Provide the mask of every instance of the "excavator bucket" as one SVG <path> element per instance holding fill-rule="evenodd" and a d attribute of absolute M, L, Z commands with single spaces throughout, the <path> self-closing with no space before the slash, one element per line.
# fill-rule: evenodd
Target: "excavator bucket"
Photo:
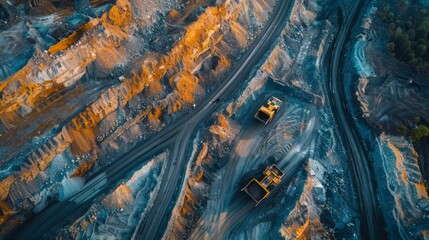
<path fill-rule="evenodd" d="M 253 179 L 241 190 L 244 191 L 256 202 L 256 206 L 264 199 L 268 196 L 270 192 L 257 180 L 255 179 Z"/>
<path fill-rule="evenodd" d="M 270 97 L 270 98 L 267 103 L 267 106 L 261 106 L 258 110 L 254 117 L 256 119 L 265 124 L 268 124 L 272 119 L 275 113 L 277 112 L 280 107 L 282 103 L 283 102 L 279 99 L 275 97 Z"/>
<path fill-rule="evenodd" d="M 261 107 L 258 111 L 255 116 L 256 119 L 266 124 L 270 121 L 271 116 L 269 112 L 269 110 L 264 107 Z"/>

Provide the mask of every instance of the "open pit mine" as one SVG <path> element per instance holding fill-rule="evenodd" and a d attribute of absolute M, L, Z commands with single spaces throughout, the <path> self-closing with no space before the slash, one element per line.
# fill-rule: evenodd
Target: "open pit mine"
<path fill-rule="evenodd" d="M 429 239 L 429 40 L 429 1 L 349 0 L 342 1 L 324 0 L 0 0 L 0 239 L 215 239 Z"/>

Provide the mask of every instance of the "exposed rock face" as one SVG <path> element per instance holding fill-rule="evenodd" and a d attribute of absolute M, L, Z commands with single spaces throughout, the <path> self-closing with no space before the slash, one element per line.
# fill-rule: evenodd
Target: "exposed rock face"
<path fill-rule="evenodd" d="M 187 184 L 184 185 L 181 196 L 177 202 L 175 209 L 169 222 L 167 230 L 163 238 L 166 239 L 182 239 L 189 236 L 189 232 L 196 224 L 201 213 L 199 210 L 205 206 L 210 187 L 214 176 L 225 163 L 224 157 L 232 143 L 239 131 L 239 125 L 229 117 L 226 117 L 222 114 L 218 114 L 217 119 L 214 124 L 209 126 L 205 142 L 201 144 L 195 155 L 194 161 L 187 171 L 186 178 Z"/>
<path fill-rule="evenodd" d="M 292 64 L 292 60 L 291 58 L 286 51 L 282 49 L 278 44 L 273 51 L 268 59 L 269 59 L 264 65 L 262 69 L 264 71 L 268 74 L 268 76 L 277 81 L 282 81 L 287 74 Z"/>
<path fill-rule="evenodd" d="M 72 140 L 68 132 L 63 130 L 56 136 L 34 152 L 27 158 L 28 162 L 24 164 L 21 170 L 19 175 L 21 179 L 28 182 L 34 179 L 40 171 L 44 171 L 56 155 L 61 154 L 65 149 L 69 147 Z"/>
<path fill-rule="evenodd" d="M 280 38 L 276 46 L 271 53 L 269 59 L 262 68 L 269 78 L 282 85 L 297 87 L 314 95 L 315 90 L 311 86 L 320 85 L 314 76 L 305 76 L 305 74 L 316 60 L 315 68 L 319 68 L 322 55 L 328 45 L 328 39 L 329 31 L 332 27 L 331 23 L 327 20 L 319 20 L 315 19 L 325 11 L 330 4 L 324 0 L 311 0 L 309 1 L 296 1 L 287 25 L 282 34 L 283 38 Z M 312 45 L 317 45 L 319 49 L 313 49 Z M 316 90 L 323 91 L 321 88 Z M 320 29 L 326 29 L 321 32 Z"/>
<path fill-rule="evenodd" d="M 1 84 L 1 88 L 2 94 L 0 102 L 1 107 L 0 120 L 2 126 L 0 129 L 6 134 L 16 131 L 25 133 L 27 129 L 31 129 L 38 125 L 42 126 L 43 123 L 41 118 L 42 114 L 34 115 L 30 125 L 26 118 L 33 110 L 42 111 L 47 115 L 56 113 L 50 113 L 46 105 L 55 104 L 58 95 L 61 95 L 64 88 L 76 83 L 85 72 L 87 65 L 96 60 L 97 56 L 105 54 L 110 50 L 107 49 L 113 49 L 112 55 L 117 56 L 116 47 L 125 42 L 128 38 L 125 32 L 126 27 L 120 22 L 115 25 L 108 12 L 99 19 L 95 19 L 94 28 L 85 30 L 87 35 L 80 38 L 78 42 L 71 46 L 63 53 L 52 55 L 42 52 L 36 53 L 26 66 Z M 88 118 L 96 118 L 94 121 L 100 120 L 100 114 L 94 109 L 98 108 L 103 112 L 112 110 L 106 108 L 109 103 L 104 103 L 104 106 L 100 106 L 100 102 L 108 100 L 106 97 L 113 97 L 110 88 L 105 94 L 100 95 L 100 100 L 95 102 L 96 103 L 75 119 L 74 125 L 80 124 L 78 119 L 83 118 L 81 121 L 88 123 Z M 4 150 L 21 150 L 23 142 L 17 143 L 11 143 L 9 139 L 1 139 L 10 145 L 3 145 Z M 117 2 L 119 7 L 126 9 L 126 3 Z M 48 125 L 38 130 L 47 131 L 53 125 Z M 15 156 L 16 152 L 9 152 L 7 159 Z M 124 12 L 121 19 L 125 19 L 130 16 Z M 29 138 L 35 132 L 27 132 Z M 95 35 L 99 37 L 96 42 L 94 38 Z M 67 111 L 67 105 L 65 109 L 57 111 Z M 67 116 L 63 116 L 61 120 L 65 120 Z M 117 9 L 117 7 L 110 10 Z"/>
<path fill-rule="evenodd" d="M 374 173 L 377 177 L 377 193 L 386 225 L 387 233 L 390 238 L 415 238 L 426 235 L 428 214 L 429 206 L 427 191 L 422 175 L 422 171 L 419 167 L 419 157 L 412 143 L 408 137 L 392 136 L 405 134 L 399 130 L 404 126 L 412 124 L 414 117 L 419 116 L 423 119 L 428 119 L 428 104 L 427 100 L 428 90 L 425 86 L 426 78 L 413 72 L 407 67 L 385 51 L 385 42 L 379 36 L 386 33 L 385 31 L 375 34 L 379 27 L 375 16 L 376 8 L 370 7 L 367 12 L 361 26 L 369 33 L 361 36 L 354 42 L 352 54 L 354 67 L 359 77 L 356 82 L 357 88 L 355 93 L 364 117 L 372 126 L 382 130 L 381 135 L 363 126 L 362 135 L 369 147 L 371 157 L 374 163 Z M 369 132 L 368 137 L 365 132 Z"/>
<path fill-rule="evenodd" d="M 115 56 L 119 55 L 115 48 L 121 45 L 126 41 L 128 37 L 126 33 L 127 27 L 125 24 L 130 21 L 129 3 L 119 1 L 109 12 L 104 14 L 101 18 L 92 21 L 84 25 L 73 34 L 54 45 L 49 48 L 48 53 L 38 51 L 22 69 L 1 83 L 0 90 L 2 93 L 0 104 L 1 114 L 17 111 L 24 108 L 24 116 L 36 104 L 61 89 L 75 84 L 82 76 L 85 72 L 85 67 L 98 58 L 97 53 L 102 56 L 111 49 L 111 56 Z M 93 35 L 99 35 L 97 41 L 93 40 Z M 83 37 L 77 36 L 78 33 L 85 34 Z M 57 52 L 68 49 L 62 53 Z"/>
<path fill-rule="evenodd" d="M 355 67 L 359 75 L 358 87 L 356 95 L 361 104 L 361 108 L 365 117 L 372 125 L 380 128 L 384 131 L 390 133 L 397 134 L 400 127 L 413 119 L 417 116 L 427 120 L 429 119 L 429 106 L 427 97 L 429 93 L 427 86 L 427 82 L 428 76 L 414 72 L 385 51 L 385 42 L 378 35 L 373 33 L 380 30 L 378 26 L 373 27 L 369 25 L 369 35 L 361 37 L 354 43 L 352 55 Z M 368 12 L 364 21 L 378 21 L 375 15 L 376 9 Z"/>
<path fill-rule="evenodd" d="M 211 126 L 209 131 L 213 134 L 214 142 L 216 145 L 220 145 L 224 143 L 228 140 L 234 139 L 233 138 L 234 134 L 231 129 L 230 124 L 227 120 L 225 116 L 221 114 L 218 115 L 217 125 L 215 125 Z"/>
<path fill-rule="evenodd" d="M 29 200 L 31 195 L 41 193 L 56 198 L 58 193 L 54 185 L 66 177 L 85 177 L 89 170 L 95 171 L 135 145 L 140 137 L 159 130 L 182 114 L 183 110 L 200 100 L 208 88 L 217 83 L 241 50 L 249 44 L 250 37 L 267 18 L 266 12 L 274 6 L 274 1 L 228 1 L 206 8 L 195 21 L 185 28 L 182 38 L 166 53 L 134 53 L 143 43 L 137 37 L 145 27 L 150 27 L 160 17 L 148 18 L 139 8 L 159 7 L 164 11 L 175 4 L 150 1 L 118 0 L 110 9 L 78 27 L 74 33 L 63 38 L 45 51 L 37 50 L 23 68 L 0 83 L 0 134 L 10 135 L 15 132 L 27 140 L 16 142 L 0 137 L 1 147 L 0 157 L 4 160 L 3 167 L 19 170 L 13 172 L 3 171 L 1 177 L 2 196 L 6 204 L 4 209 L 12 208 L 15 217 L 20 216 L 22 209 L 31 210 L 35 204 L 45 205 Z M 57 156 L 66 156 L 64 161 L 68 168 L 61 172 L 61 179 L 49 166 Z M 117 79 L 107 80 L 101 84 L 88 78 L 98 76 L 92 72 L 95 67 L 102 77 L 120 75 L 115 72 L 128 70 Z M 253 24 L 245 25 L 242 21 L 244 17 L 240 7 L 247 5 L 249 17 Z M 182 14 L 186 15 L 190 8 L 208 5 L 203 1 L 190 3 Z M 87 101 L 83 98 L 86 86 L 96 86 Z M 219 128 L 218 132 L 221 139 L 231 134 Z M 46 193 L 42 191 L 47 181 L 53 190 Z M 50 110 L 59 101 L 64 103 L 63 108 Z M 66 105 L 68 97 L 76 100 L 74 106 Z M 55 121 L 44 121 L 45 116 L 55 116 Z M 28 190 L 28 194 L 19 193 Z"/>
<path fill-rule="evenodd" d="M 122 183 L 120 186 L 115 189 L 115 191 L 110 194 L 103 199 L 102 203 L 104 207 L 110 210 L 119 209 L 124 206 L 130 205 L 134 200 L 132 193 L 132 190 L 126 185 Z"/>
<path fill-rule="evenodd" d="M 151 205 L 152 198 L 156 195 L 160 180 L 163 176 L 165 163 L 169 154 L 165 152 L 156 156 L 138 169 L 136 169 L 112 191 L 99 199 L 91 205 L 90 209 L 79 218 L 62 229 L 56 229 L 56 239 L 83 239 L 94 238 L 107 239 L 111 238 L 116 239 L 130 239 L 142 216 L 146 211 L 147 207 Z"/>
<path fill-rule="evenodd" d="M 134 146 L 147 135 L 153 134 L 183 115 L 187 108 L 202 99 L 207 89 L 218 83 L 224 73 L 236 59 L 240 51 L 249 45 L 254 34 L 266 21 L 275 0 L 232 0 L 220 1 L 201 12 L 200 6 L 207 6 L 209 1 L 192 0 L 180 10 L 170 9 L 174 2 L 147 0 L 119 0 L 105 13 L 90 19 L 73 33 L 47 48 L 47 53 L 38 49 L 24 68 L 0 83 L 6 94 L 0 97 L 0 134 L 11 134 L 15 131 L 31 132 L 29 140 L 16 143 L 0 138 L 0 155 L 15 165 L 2 165 L 0 179 L 0 234 L 4 235 L 34 211 L 41 211 L 47 204 L 47 198 L 64 200 L 88 176 Z M 274 90 L 283 97 L 282 86 L 295 86 L 299 91 L 310 88 L 297 74 L 288 79 L 293 67 L 303 70 L 312 41 L 302 40 L 302 33 L 315 19 L 323 1 L 297 1 L 289 25 L 281 38 L 291 37 L 291 47 L 300 51 L 286 50 L 285 41 L 279 40 L 262 68 L 243 90 L 238 99 L 230 102 L 226 109 L 213 116 L 213 124 L 199 131 L 204 135 L 202 141 L 195 141 L 195 158 L 190 159 L 181 193 L 173 211 L 164 238 L 171 239 L 219 237 L 223 233 L 233 239 L 240 235 L 233 228 L 236 220 L 249 219 L 247 227 L 242 228 L 244 236 L 268 237 L 268 232 L 274 233 L 275 237 L 294 238 L 327 238 L 335 236 L 327 232 L 328 226 L 321 217 L 324 205 L 332 204 L 326 193 L 331 186 L 322 179 L 332 174 L 315 160 L 310 160 L 306 169 L 308 174 L 302 194 L 289 214 L 285 200 L 294 190 L 284 187 L 279 188 L 282 194 L 271 196 L 276 202 L 264 211 L 252 212 L 253 202 L 242 208 L 232 205 L 231 212 L 227 211 L 231 192 L 236 192 L 242 180 L 248 177 L 242 175 L 267 165 L 267 156 L 276 160 L 282 167 L 288 164 L 287 173 L 293 175 L 302 164 L 304 157 L 314 153 L 316 131 L 327 131 L 318 127 L 318 110 L 295 98 L 287 99 L 287 104 L 273 128 L 266 132 L 263 125 L 253 126 L 251 131 L 241 131 L 243 119 L 253 110 L 256 99 L 263 98 L 273 79 L 277 82 Z M 59 232 L 58 239 L 114 238 L 119 239 L 130 238 L 138 222 L 150 206 L 158 191 L 159 179 L 163 177 L 163 162 L 167 157 L 163 153 L 118 185 L 113 191 L 97 200 L 87 213 Z M 82 86 L 97 86 L 90 101 L 81 100 L 76 108 L 65 107 L 57 112 L 50 109 L 64 92 L 66 96 L 75 91 L 73 98 L 85 98 L 78 90 Z M 157 28 L 152 23 L 164 17 L 154 12 L 158 8 L 167 13 L 165 35 L 144 43 L 145 27 Z M 50 121 L 42 124 L 43 118 L 36 114 L 37 132 L 25 120 L 42 110 L 52 115 L 59 115 L 56 122 Z M 172 48 L 157 52 L 156 42 L 168 41 L 172 37 Z M 328 36 L 321 33 L 310 33 L 313 38 Z M 179 36 L 173 33 L 184 26 L 183 34 Z M 274 214 L 279 222 L 266 221 Z M 9 157 L 5 153 L 12 149 L 16 149 Z M 333 149 L 325 155 L 335 155 L 332 141 Z M 349 203 L 341 203 L 344 208 L 350 208 Z M 335 138 L 332 134 L 327 142 Z"/>
<path fill-rule="evenodd" d="M 42 49 L 46 49 L 74 32 L 89 21 L 91 17 L 98 17 L 110 7 L 112 1 L 107 0 L 75 1 L 65 0 L 67 1 L 49 0 L 44 1 L 34 0 L 29 1 L 1 1 L 0 6 L 0 31 L 2 31 L 0 38 L 0 50 L 2 54 L 0 69 L 0 80 L 9 77 L 23 67 L 32 56 L 35 50 Z"/>
<path fill-rule="evenodd" d="M 315 19 L 325 1 L 297 1 L 289 24 L 262 67 L 243 89 L 239 97 L 228 104 L 221 115 L 216 115 L 216 124 L 208 127 L 210 134 L 198 147 L 195 157 L 186 177 L 187 183 L 173 213 L 165 239 L 179 239 L 189 235 L 193 238 L 213 238 L 220 237 L 238 239 L 257 238 L 314 239 L 345 238 L 358 238 L 359 223 L 354 214 L 351 193 L 346 182 L 342 180 L 346 174 L 335 169 L 345 165 L 335 132 L 329 123 L 318 123 L 319 114 L 328 119 L 329 109 L 323 105 L 321 110 L 310 107 L 313 102 L 307 105 L 288 94 L 280 117 L 273 122 L 268 133 L 251 124 L 250 129 L 242 129 L 233 142 L 233 153 L 229 152 L 230 146 L 228 119 L 233 118 L 247 126 L 250 113 L 255 111 L 256 100 L 264 97 L 268 88 L 270 94 L 275 93 L 282 97 L 281 87 L 278 83 L 294 89 L 287 88 L 289 93 L 293 91 L 319 91 L 323 95 L 323 88 L 311 87 L 305 77 L 313 77 L 310 70 L 314 63 L 319 69 L 320 59 L 315 56 L 323 51 L 329 35 L 329 31 L 323 32 L 308 26 L 312 24 L 316 25 Z M 314 158 L 310 158 L 306 168 L 305 186 L 300 185 L 302 179 L 292 180 L 288 177 L 278 194 L 270 197 L 263 204 L 267 204 L 262 208 L 253 208 L 251 199 L 241 200 L 237 190 L 245 184 L 244 180 L 255 176 L 255 168 L 262 168 L 272 161 L 284 168 L 287 174 L 295 174 L 305 160 L 314 153 L 312 141 L 316 141 L 318 152 Z M 221 142 L 230 157 L 218 164 L 222 151 L 215 142 Z M 313 139 L 317 131 L 324 137 L 321 141 Z M 316 22 L 330 28 L 329 22 Z M 321 43 L 318 50 L 311 45 Z M 339 211 L 335 210 L 336 205 L 344 207 Z M 309 71 L 308 76 L 298 71 Z M 243 18 L 243 22 L 255 20 Z M 243 12 L 249 11 L 243 6 Z"/>
<path fill-rule="evenodd" d="M 169 93 L 162 91 L 165 98 L 171 100 L 161 102 L 159 106 L 154 106 L 154 114 L 150 115 L 152 119 L 160 118 L 164 109 L 167 109 L 167 113 L 173 113 L 181 109 L 184 104 L 195 101 L 194 95 L 202 94 L 202 90 L 198 86 L 200 80 L 193 74 L 200 69 L 202 62 L 209 58 L 210 54 L 201 61 L 193 61 L 209 51 L 214 51 L 218 43 L 228 44 L 222 40 L 220 29 L 223 21 L 233 22 L 238 16 L 238 11 L 226 12 L 228 4 L 219 8 L 210 8 L 201 16 L 199 20 L 190 27 L 183 40 L 166 56 L 161 56 L 157 59 L 145 62 L 137 69 L 127 77 L 123 81 L 119 86 L 112 87 L 105 91 L 95 102 L 76 117 L 72 119 L 70 124 L 75 130 L 88 129 L 94 128 L 99 122 L 116 109 L 125 107 L 130 100 L 147 88 L 156 88 L 161 91 L 159 81 L 171 74 L 166 71 L 171 69 L 177 73 L 171 77 L 170 85 L 174 90 Z M 91 62 L 98 58 L 96 51 L 105 54 L 105 49 L 115 48 L 128 39 L 127 32 L 130 26 L 129 2 L 120 1 L 106 13 L 97 24 L 107 29 L 101 30 L 97 28 L 93 31 L 86 31 L 87 36 L 97 35 L 99 39 L 92 44 L 87 41 L 95 41 L 90 36 L 79 40 L 79 46 L 65 52 L 71 56 L 79 56 L 73 57 L 62 56 L 59 64 L 57 59 L 51 59 L 51 63 L 47 62 L 42 65 L 48 65 L 45 76 L 37 70 L 38 76 L 32 76 L 32 71 L 24 69 L 39 69 L 30 63 L 22 70 L 1 85 L 4 93 L 2 97 L 4 106 L 2 109 L 4 114 L 3 123 L 7 131 L 13 130 L 13 125 L 9 122 L 17 120 L 19 114 L 13 112 L 25 108 L 27 112 L 31 111 L 31 107 L 43 98 L 36 98 L 36 96 L 49 96 L 52 92 L 65 87 L 64 82 L 76 78 L 68 76 L 67 69 L 71 69 L 75 74 L 78 67 L 68 60 L 73 59 L 84 68 Z M 214 71 L 223 73 L 228 65 L 227 55 L 219 55 L 220 62 Z M 61 59 L 67 62 L 68 68 L 64 68 L 61 64 Z M 178 72 L 177 65 L 182 63 L 184 68 Z M 106 38 L 113 44 L 104 44 Z M 49 66 L 54 66 L 56 70 L 50 70 Z M 107 53 L 110 57 L 118 54 Z M 25 90 L 22 94 L 18 89 Z M 217 18 L 222 15 L 225 19 Z M 60 80 L 54 76 L 61 76 Z M 105 35 L 99 35 L 100 32 Z"/>
<path fill-rule="evenodd" d="M 427 228 L 423 222 L 426 222 L 429 215 L 429 198 L 426 191 L 418 164 L 417 154 L 409 142 L 402 138 L 383 134 L 378 141 L 381 155 L 381 166 L 384 171 L 387 185 L 382 188 L 390 192 L 390 196 L 385 196 L 385 204 L 381 204 L 384 210 L 392 213 L 392 217 L 389 213 L 385 218 L 395 221 L 400 233 L 402 237 L 406 237 L 410 234 L 419 234 L 415 231 L 423 230 Z M 390 229 L 395 226 L 389 225 Z M 394 232 L 392 229 L 388 232 Z"/>
<path fill-rule="evenodd" d="M 417 86 L 413 85 L 411 81 L 394 74 L 383 80 L 371 78 L 360 78 L 358 91 L 356 93 L 359 100 L 365 117 L 373 124 L 382 128 L 387 131 L 395 131 L 405 122 L 416 116 L 421 116 L 422 118 L 429 119 L 428 111 L 429 111 L 425 96 L 427 96 L 426 90 Z"/>
<path fill-rule="evenodd" d="M 307 178 L 307 180 L 303 190 L 303 193 L 292 211 L 282 225 L 279 231 L 285 239 L 329 239 L 329 233 L 323 225 L 320 219 L 321 212 L 326 200 L 325 189 L 318 178 L 322 178 L 325 170 L 321 165 L 313 160 L 310 161 L 307 167 L 310 174 Z"/>

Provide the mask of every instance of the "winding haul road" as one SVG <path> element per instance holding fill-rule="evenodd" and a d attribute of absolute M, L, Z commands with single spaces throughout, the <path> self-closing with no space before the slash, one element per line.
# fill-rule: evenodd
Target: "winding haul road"
<path fill-rule="evenodd" d="M 371 177 L 367 159 L 361 144 L 357 130 L 351 119 L 350 114 L 347 109 L 341 72 L 342 69 L 340 60 L 346 41 L 351 33 L 353 23 L 358 19 L 361 10 L 365 3 L 365 0 L 352 1 L 352 6 L 341 25 L 341 27 L 334 44 L 329 66 L 328 89 L 328 95 L 333 114 L 339 126 L 348 156 L 349 163 L 354 184 L 355 184 L 358 198 L 361 216 L 361 230 L 364 239 L 378 240 L 387 238 L 384 228 L 384 224 L 380 210 L 377 205 L 376 191 Z"/>
<path fill-rule="evenodd" d="M 227 76 L 223 84 L 216 89 L 193 111 L 175 123 L 170 125 L 133 149 L 116 161 L 102 169 L 99 174 L 89 180 L 80 191 L 67 201 L 57 203 L 31 219 L 8 238 L 13 239 L 40 239 L 60 222 L 74 213 L 85 211 L 95 198 L 107 190 L 125 175 L 155 154 L 174 144 L 173 152 L 167 164 L 166 177 L 162 179 L 160 189 L 152 207 L 139 226 L 135 234 L 136 239 L 160 239 L 164 232 L 173 207 L 184 179 L 182 178 L 187 161 L 188 145 L 198 124 L 215 111 L 218 106 L 219 100 L 225 100 L 231 96 L 249 76 L 280 33 L 288 17 L 294 1 L 279 0 L 271 18 L 254 42 Z M 367 160 L 359 140 L 358 135 L 347 110 L 340 73 L 340 59 L 347 38 L 351 31 L 352 24 L 359 15 L 359 9 L 365 0 L 353 1 L 351 10 L 345 19 L 334 44 L 329 66 L 328 90 L 329 100 L 335 117 L 338 123 L 349 158 L 353 179 L 356 187 L 361 213 L 363 237 L 367 239 L 385 239 L 382 217 L 377 207 L 376 194 L 371 178 Z"/>
<path fill-rule="evenodd" d="M 233 95 L 234 91 L 241 85 L 238 84 L 244 82 L 265 53 L 268 51 L 273 42 L 280 34 L 283 25 L 286 21 L 288 17 L 287 11 L 291 8 L 293 1 L 288 1 L 280 0 L 277 7 L 274 9 L 273 16 L 266 24 L 266 26 L 246 53 L 235 66 L 236 66 L 227 77 L 228 81 L 219 91 L 215 93 L 213 97 L 209 98 L 209 104 L 204 104 L 203 110 L 196 115 L 189 124 L 186 132 L 193 132 L 198 125 L 203 119 L 203 117 L 215 111 L 216 107 L 212 104 L 213 100 L 220 99 L 224 100 Z M 171 211 L 166 211 L 167 208 L 172 209 L 173 203 L 177 200 L 177 196 L 173 197 L 173 190 L 180 191 L 180 185 L 183 184 L 183 179 L 179 182 L 181 183 L 178 187 L 179 177 L 183 174 L 186 163 L 186 150 L 189 145 L 191 134 L 186 134 L 180 141 L 178 152 L 180 154 L 175 159 L 177 166 L 174 167 L 173 171 L 168 179 L 164 179 L 166 187 L 169 191 L 158 196 L 149 212 L 149 214 L 139 226 L 136 232 L 137 239 L 160 239 L 165 231 L 166 225 L 171 214 Z M 168 214 L 162 214 L 168 212 Z"/>
<path fill-rule="evenodd" d="M 209 95 L 195 110 L 151 137 L 146 141 L 140 144 L 116 161 L 100 170 L 100 173 L 89 180 L 78 193 L 66 201 L 57 203 L 46 209 L 41 213 L 31 218 L 9 237 L 9 239 L 43 239 L 47 233 L 65 219 L 72 215 L 86 210 L 95 198 L 107 190 L 133 169 L 157 153 L 173 144 L 177 145 L 173 151 L 174 157 L 167 162 L 166 177 L 161 180 L 161 187 L 154 203 L 148 214 L 136 231 L 135 239 L 159 239 L 165 230 L 172 207 L 177 199 L 178 192 L 183 182 L 181 178 L 185 170 L 188 145 L 196 127 L 216 110 L 220 101 L 231 97 L 240 86 L 249 76 L 269 49 L 274 41 L 280 34 L 292 8 L 294 1 L 279 0 L 269 20 L 253 43 L 229 72 L 224 81 L 218 88 L 213 90 Z"/>

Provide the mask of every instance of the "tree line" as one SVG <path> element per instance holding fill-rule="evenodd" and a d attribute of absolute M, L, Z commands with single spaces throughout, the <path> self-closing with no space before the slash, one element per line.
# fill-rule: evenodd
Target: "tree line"
<path fill-rule="evenodd" d="M 386 47 L 399 61 L 416 66 L 417 70 L 421 72 L 429 72 L 429 9 L 426 7 L 419 4 L 417 0 L 412 1 L 404 0 L 397 1 L 384 1 L 381 8 L 377 13 L 378 17 L 387 25 L 389 39 Z"/>

